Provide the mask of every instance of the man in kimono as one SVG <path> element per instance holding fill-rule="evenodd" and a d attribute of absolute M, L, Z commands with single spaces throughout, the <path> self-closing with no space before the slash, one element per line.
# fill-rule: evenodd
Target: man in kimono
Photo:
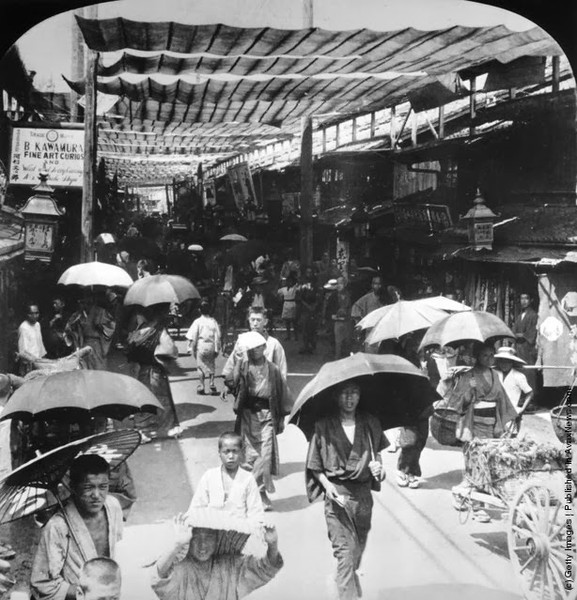
<path fill-rule="evenodd" d="M 40 322 L 39 323 L 40 313 L 38 305 L 34 304 L 29 304 L 26 318 L 20 325 L 18 329 L 18 354 L 21 361 L 21 375 L 27 374 L 33 367 L 33 362 L 38 359 L 46 356 L 46 350 L 43 341 Z"/>
<path fill-rule="evenodd" d="M 251 555 L 235 554 L 216 554 L 217 546 L 217 530 L 192 527 L 181 514 L 175 520 L 175 538 L 171 548 L 159 558 L 151 568 L 151 586 L 160 600 L 239 600 L 270 581 L 283 566 L 283 560 L 278 548 L 278 535 L 274 526 L 264 526 L 264 540 L 267 546 L 267 553 L 261 559 Z"/>
<path fill-rule="evenodd" d="M 259 307 L 251 307 L 248 311 L 248 318 L 250 331 L 255 331 L 264 337 L 266 345 L 265 350 L 265 355 L 266 359 L 275 364 L 278 368 L 283 378 L 286 380 L 287 372 L 287 365 L 286 356 L 283 347 L 277 339 L 269 335 L 266 330 L 268 323 L 265 310 Z M 226 382 L 230 377 L 235 368 L 241 360 L 246 359 L 246 350 L 238 339 L 223 369 L 223 377 Z M 225 390 L 224 395 L 227 395 Z"/>
<path fill-rule="evenodd" d="M 284 430 L 283 416 L 290 412 L 290 396 L 285 379 L 276 365 L 267 359 L 265 354 L 266 342 L 263 336 L 254 331 L 239 335 L 239 344 L 247 350 L 247 359 L 243 359 L 238 362 L 232 372 L 225 376 L 225 385 L 230 389 L 235 389 L 235 400 L 234 409 L 236 416 L 235 431 L 241 435 L 245 450 L 245 467 L 252 471 L 257 483 L 265 510 L 273 510 L 267 492 L 274 492 L 273 475 L 277 475 L 279 470 L 279 462 L 278 445 L 276 436 Z"/>
<path fill-rule="evenodd" d="M 383 289 L 382 280 L 380 276 L 373 276 L 371 286 L 371 291 L 359 298 L 353 305 L 351 311 L 351 315 L 356 324 L 369 313 L 385 305 L 382 295 Z"/>
<path fill-rule="evenodd" d="M 88 560 L 82 568 L 78 585 L 76 589 L 76 600 L 119 600 L 121 591 L 121 574 L 119 565 L 112 559 L 104 557 L 99 557 Z"/>
<path fill-rule="evenodd" d="M 81 570 L 86 561 L 99 556 L 113 558 L 117 542 L 121 539 L 123 526 L 122 511 L 117 499 L 108 494 L 109 480 L 109 466 L 105 459 L 97 455 L 83 455 L 74 460 L 70 470 L 70 484 L 72 496 L 64 507 L 64 511 L 58 511 L 43 528 L 40 540 L 32 566 L 31 585 L 37 600 L 67 600 L 75 598 Z"/>
<path fill-rule="evenodd" d="M 537 337 L 537 325 L 538 317 L 537 312 L 533 309 L 531 296 L 527 293 L 521 293 L 519 298 L 521 311 L 513 325 L 512 330 L 516 338 L 516 342 L 515 346 L 519 357 L 529 365 L 534 365 L 536 361 L 537 357 L 536 341 Z M 532 389 L 536 389 L 535 371 L 531 370 L 527 370 L 527 380 Z"/>

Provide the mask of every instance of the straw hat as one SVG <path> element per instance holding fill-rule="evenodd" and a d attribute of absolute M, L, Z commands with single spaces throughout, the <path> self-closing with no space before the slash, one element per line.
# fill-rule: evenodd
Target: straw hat
<path fill-rule="evenodd" d="M 255 331 L 250 331 L 245 333 L 240 334 L 238 338 L 238 344 L 243 348 L 248 351 L 261 346 L 266 345 L 266 339 L 259 333 Z"/>
<path fill-rule="evenodd" d="M 333 291 L 337 289 L 337 279 L 331 279 L 323 286 L 325 290 Z"/>
<path fill-rule="evenodd" d="M 508 347 L 502 346 L 504 347 L 499 348 L 497 352 L 494 356 L 494 359 L 507 360 L 520 364 L 524 365 L 528 364 L 524 360 L 517 356 L 516 350 L 512 347 Z"/>

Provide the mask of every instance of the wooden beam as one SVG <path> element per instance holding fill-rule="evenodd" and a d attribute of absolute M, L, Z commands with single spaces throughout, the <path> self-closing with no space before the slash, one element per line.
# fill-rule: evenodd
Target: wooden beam
<path fill-rule="evenodd" d="M 444 105 L 440 105 L 442 106 L 439 106 L 438 127 L 438 133 L 439 139 L 443 139 L 445 135 L 445 109 Z"/>
<path fill-rule="evenodd" d="M 394 149 L 396 145 L 396 108 L 393 104 L 390 109 L 390 135 L 391 149 Z"/>
<path fill-rule="evenodd" d="M 338 122 L 335 127 L 335 148 L 338 148 L 340 144 L 340 127 Z"/>
<path fill-rule="evenodd" d="M 413 111 L 412 107 L 410 107 L 407 113 L 403 122 L 400 130 L 398 134 L 395 138 L 394 145 L 392 145 L 393 150 L 394 149 L 404 132 L 407 122 Z M 391 115 L 391 125 L 393 125 L 393 112 Z M 391 129 L 391 133 L 393 131 L 392 127 Z"/>
<path fill-rule="evenodd" d="M 81 219 L 81 250 L 80 262 L 90 262 L 94 260 L 93 231 L 93 212 L 95 201 L 96 153 L 97 143 L 96 114 L 96 65 L 98 58 L 97 53 L 87 49 L 88 55 L 87 71 L 85 79 L 86 83 L 85 95 L 84 138 L 84 174 L 82 196 Z"/>
<path fill-rule="evenodd" d="M 414 111 L 410 111 L 412 112 L 411 133 L 411 140 L 412 146 L 416 146 L 417 144 L 418 122 L 417 113 Z"/>
<path fill-rule="evenodd" d="M 371 112 L 370 119 L 370 138 L 372 138 L 375 136 L 376 128 L 376 116 L 375 112 Z"/>
<path fill-rule="evenodd" d="M 469 129 L 469 133 L 471 137 L 475 135 L 475 125 L 472 123 L 476 116 L 476 78 L 474 77 L 470 79 L 470 106 L 469 104 L 470 119 L 471 121 Z"/>
<path fill-rule="evenodd" d="M 327 149 L 327 138 L 326 127 L 323 127 L 322 130 L 322 150 L 323 154 L 326 153 Z"/>
<path fill-rule="evenodd" d="M 300 225 L 300 259 L 301 265 L 312 264 L 313 258 L 313 222 L 312 218 L 313 208 L 313 158 L 312 154 L 313 128 L 313 121 L 312 116 L 307 116 L 302 119 L 301 148 L 300 164 L 301 176 L 301 184 L 300 207 L 301 220 Z"/>
<path fill-rule="evenodd" d="M 352 122 L 352 141 L 355 142 L 357 141 L 358 126 L 357 119 L 356 117 L 353 117 Z"/>

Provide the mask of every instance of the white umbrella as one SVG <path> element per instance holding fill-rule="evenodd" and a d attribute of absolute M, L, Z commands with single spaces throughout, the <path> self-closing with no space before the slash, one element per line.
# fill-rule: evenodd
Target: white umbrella
<path fill-rule="evenodd" d="M 228 241 L 243 242 L 247 242 L 248 240 L 249 239 L 244 236 L 239 234 L 228 234 L 220 238 L 220 241 Z"/>
<path fill-rule="evenodd" d="M 192 244 L 188 246 L 188 250 L 191 251 L 196 252 L 200 252 L 204 250 L 204 249 L 201 245 L 197 244 Z"/>
<path fill-rule="evenodd" d="M 67 269 L 59 278 L 58 284 L 67 285 L 93 286 L 122 287 L 128 288 L 132 285 L 133 281 L 129 274 L 123 269 L 117 266 L 95 261 L 75 265 Z"/>
<path fill-rule="evenodd" d="M 374 344 L 386 339 L 396 339 L 411 332 L 426 328 L 447 316 L 445 312 L 423 305 L 419 305 L 412 301 L 405 301 L 401 300 L 393 304 L 382 307 L 370 313 L 359 324 L 365 321 L 364 327 L 366 330 L 366 320 L 373 314 L 373 322 L 372 329 L 366 340 L 367 344 Z"/>
<path fill-rule="evenodd" d="M 448 312 L 459 312 L 472 311 L 471 307 L 459 302 L 440 295 L 434 297 L 424 298 L 416 300 L 414 302 L 423 304 L 436 309 Z"/>

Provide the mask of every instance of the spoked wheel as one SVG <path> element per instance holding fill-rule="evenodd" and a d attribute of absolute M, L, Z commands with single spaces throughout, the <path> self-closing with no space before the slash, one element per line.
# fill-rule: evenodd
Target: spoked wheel
<path fill-rule="evenodd" d="M 509 554 L 523 591 L 524 597 L 528 600 L 574 600 L 576 595 L 574 590 L 576 562 L 574 534 L 567 524 L 568 517 L 574 522 L 574 517 L 566 515 L 563 497 L 548 484 L 528 482 L 519 492 L 510 509 L 508 538 Z"/>

